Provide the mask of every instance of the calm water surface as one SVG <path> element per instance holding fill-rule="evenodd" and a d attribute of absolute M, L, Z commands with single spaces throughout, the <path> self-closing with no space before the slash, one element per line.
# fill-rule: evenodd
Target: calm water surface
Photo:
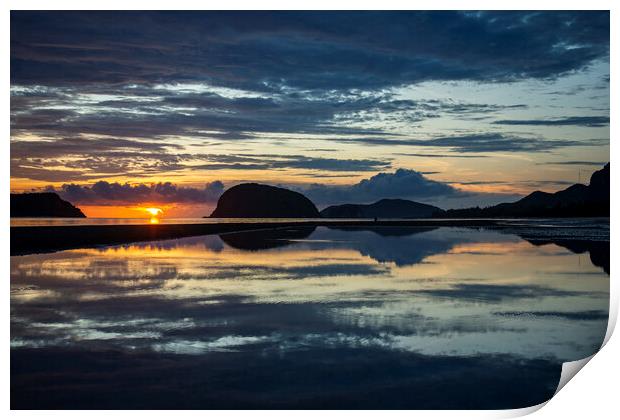
<path fill-rule="evenodd" d="M 246 223 L 269 222 L 297 222 L 341 220 L 344 219 L 330 219 L 326 218 L 316 219 L 305 218 L 301 219 L 289 218 L 166 218 L 155 217 L 151 218 L 10 218 L 10 226 L 71 226 L 80 225 L 84 226 L 101 225 L 126 225 L 161 224 L 206 224 L 229 223 Z M 348 220 L 365 220 L 363 219 L 345 219 Z"/>
<path fill-rule="evenodd" d="M 11 394 L 12 408 L 517 408 L 540 403 L 554 395 L 563 362 L 589 356 L 599 348 L 606 331 L 609 301 L 609 242 L 566 237 L 541 239 L 533 228 L 518 235 L 505 231 L 452 228 L 408 228 L 342 229 L 319 227 L 207 236 L 103 248 L 11 257 Z"/>

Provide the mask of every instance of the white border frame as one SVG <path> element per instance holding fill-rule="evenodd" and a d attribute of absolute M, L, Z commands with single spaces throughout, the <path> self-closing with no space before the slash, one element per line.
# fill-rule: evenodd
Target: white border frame
<path fill-rule="evenodd" d="M 610 320 L 603 350 L 594 357 L 578 375 L 578 379 L 570 381 L 562 390 L 547 403 L 525 409 L 489 411 L 350 411 L 250 411 L 145 411 L 138 413 L 131 411 L 116 411 L 113 416 L 128 418 L 140 415 L 156 420 L 181 415 L 187 418 L 203 419 L 205 415 L 226 419 L 248 416 L 259 419 L 286 420 L 291 416 L 304 420 L 313 420 L 317 415 L 331 419 L 350 415 L 363 420 L 383 416 L 398 419 L 409 420 L 410 416 L 433 419 L 441 418 L 478 419 L 516 417 L 534 412 L 537 419 L 564 418 L 568 419 L 597 418 L 609 418 L 619 407 L 617 392 L 620 362 L 616 356 L 620 354 L 620 340 L 611 334 L 617 320 L 620 288 L 610 277 Z M 160 0 L 142 1 L 112 0 L 96 1 L 57 0 L 53 2 L 26 0 L 19 1 L 9 0 L 2 27 L 3 39 L 2 45 L 4 61 L 2 69 L 4 80 L 10 81 L 10 10 L 48 10 L 52 9 L 115 10 L 149 9 L 162 10 L 198 10 L 202 9 L 221 10 L 245 9 L 258 10 L 290 9 L 297 10 L 341 10 L 346 9 L 369 10 L 373 9 L 418 10 L 611 10 L 611 53 L 610 72 L 613 76 L 610 85 L 610 139 L 618 132 L 613 110 L 617 109 L 618 89 L 614 79 L 618 67 L 617 42 L 620 25 L 618 1 L 602 0 L 577 1 L 573 0 L 557 1 L 534 0 L 508 1 L 470 0 L 466 1 L 432 0 L 403 1 L 385 0 L 378 2 L 359 0 L 318 0 L 293 4 L 289 1 L 277 0 L 265 0 L 258 2 L 231 0 L 224 2 L 204 2 L 193 0 L 178 0 L 166 2 Z M 9 344 L 10 334 L 9 258 L 9 241 L 5 239 L 0 242 L 6 293 L 3 298 L 3 313 L 2 334 L 4 341 L 2 362 L 2 393 L 0 397 L 4 409 L 8 411 L 10 406 Z M 9 212 L 10 172 L 8 162 L 10 154 L 9 140 L 10 132 L 10 95 L 5 94 L 3 102 L 3 115 L 7 122 L 5 129 L 6 136 L 2 148 L 4 164 L 0 166 L 2 180 L 1 203 L 0 207 L 4 223 L 2 227 L 3 237 L 10 238 Z M 109 416 L 106 411 L 11 411 L 10 416 L 17 418 L 36 418 L 81 419 L 85 414 L 93 420 Z M 618 214 L 618 189 L 612 189 L 611 204 L 611 214 Z M 618 257 L 618 248 L 614 238 L 611 242 L 611 257 Z M 612 186 L 619 185 L 617 172 L 611 170 Z M 611 237 L 617 238 L 618 229 L 616 223 L 611 223 Z M 614 161 L 615 149 L 610 141 L 610 159 Z"/>

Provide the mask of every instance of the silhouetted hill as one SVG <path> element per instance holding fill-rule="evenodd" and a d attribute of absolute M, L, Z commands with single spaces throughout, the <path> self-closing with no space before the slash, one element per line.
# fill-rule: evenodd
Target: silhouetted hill
<path fill-rule="evenodd" d="M 310 200 L 300 193 L 285 189 L 256 183 L 248 183 L 235 186 L 225 191 L 219 199 L 216 208 L 209 217 L 216 218 L 319 218 L 320 215 L 316 207 Z"/>
<path fill-rule="evenodd" d="M 61 199 L 56 193 L 25 193 L 21 194 L 10 194 L 10 217 L 69 217 L 82 218 L 86 217 L 79 208 L 66 201 Z"/>
<path fill-rule="evenodd" d="M 423 218 L 430 217 L 436 214 L 443 212 L 443 210 L 437 207 L 408 200 L 400 199 L 383 199 L 374 203 L 366 205 L 360 204 L 349 204 L 337 205 L 328 207 L 321 211 L 321 216 L 327 218 Z"/>
<path fill-rule="evenodd" d="M 475 218 L 514 217 L 608 217 L 610 210 L 610 167 L 609 163 L 600 170 L 593 173 L 588 186 L 581 184 L 576 184 L 555 193 L 548 193 L 540 191 L 536 191 L 513 203 L 505 203 L 485 208 L 473 208 L 449 210 L 434 215 L 438 217 Z"/>

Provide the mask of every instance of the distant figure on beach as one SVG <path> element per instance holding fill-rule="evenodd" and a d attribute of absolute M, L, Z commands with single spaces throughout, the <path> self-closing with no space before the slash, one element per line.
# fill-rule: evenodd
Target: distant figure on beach
<path fill-rule="evenodd" d="M 374 217 L 374 222 L 377 222 L 378 220 L 378 218 L 376 217 Z"/>

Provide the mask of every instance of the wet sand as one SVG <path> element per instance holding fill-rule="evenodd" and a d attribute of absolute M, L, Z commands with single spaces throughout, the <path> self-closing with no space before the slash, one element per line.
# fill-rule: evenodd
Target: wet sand
<path fill-rule="evenodd" d="M 345 221 L 331 221 L 240 223 L 196 224 L 109 225 L 73 226 L 37 226 L 11 227 L 10 250 L 11 255 L 20 255 L 49 252 L 76 248 L 95 247 L 124 244 L 135 242 L 171 239 L 194 236 L 279 228 L 309 226 L 335 226 L 355 228 L 389 226 L 416 227 L 492 227 L 498 225 L 498 221 L 487 219 L 453 220 L 448 219 L 424 220 L 414 220 Z"/>

